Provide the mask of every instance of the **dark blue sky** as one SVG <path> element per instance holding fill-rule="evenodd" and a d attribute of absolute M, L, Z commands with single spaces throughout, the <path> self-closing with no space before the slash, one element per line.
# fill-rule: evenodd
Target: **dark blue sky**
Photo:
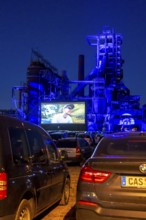
<path fill-rule="evenodd" d="M 0 74 L 1 78 L 0 83 L 0 109 L 10 108 L 14 107 L 11 98 L 12 87 L 22 85 L 23 82 L 26 82 L 26 72 L 31 60 L 31 52 L 32 48 L 38 51 L 53 65 L 57 68 L 60 74 L 63 69 L 67 71 L 68 75 L 71 80 L 77 80 L 78 66 L 78 57 L 81 53 L 85 55 L 85 75 L 88 75 L 91 70 L 95 67 L 96 63 L 95 57 L 97 48 L 89 46 L 86 40 L 87 35 L 97 35 L 102 30 L 103 26 L 109 26 L 115 29 L 116 33 L 120 33 L 123 35 L 122 56 L 125 61 L 123 66 L 124 72 L 124 77 L 123 81 L 130 90 L 132 95 L 141 95 L 141 104 L 146 104 L 146 17 L 146 0 L 60 0 L 0 0 Z"/>

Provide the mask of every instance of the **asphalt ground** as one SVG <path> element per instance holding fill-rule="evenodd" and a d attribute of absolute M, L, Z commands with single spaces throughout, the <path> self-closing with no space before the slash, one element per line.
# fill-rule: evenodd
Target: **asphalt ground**
<path fill-rule="evenodd" d="M 68 165 L 71 177 L 71 184 L 70 193 L 70 197 L 68 205 L 64 206 L 56 205 L 46 211 L 40 216 L 35 220 L 76 220 L 75 215 L 75 210 L 76 194 L 76 190 L 77 182 L 79 175 L 80 170 L 80 166 L 72 165 Z"/>

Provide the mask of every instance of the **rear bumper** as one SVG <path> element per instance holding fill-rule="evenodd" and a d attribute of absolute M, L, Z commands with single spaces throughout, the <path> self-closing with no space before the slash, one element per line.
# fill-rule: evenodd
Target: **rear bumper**
<path fill-rule="evenodd" d="M 69 158 L 63 159 L 63 160 L 68 163 L 71 162 L 79 163 L 82 162 L 82 158 L 78 158 L 72 157 L 73 158 Z"/>
<path fill-rule="evenodd" d="M 97 220 L 97 219 L 100 220 L 129 220 L 146 219 L 146 211 L 140 211 L 130 210 L 118 209 L 114 209 L 104 208 L 97 204 L 93 206 L 81 205 L 76 205 L 76 220 L 90 220 L 88 219 Z"/>

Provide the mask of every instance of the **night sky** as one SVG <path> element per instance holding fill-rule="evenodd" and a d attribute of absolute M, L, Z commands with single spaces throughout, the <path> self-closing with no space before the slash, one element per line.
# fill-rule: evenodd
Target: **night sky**
<path fill-rule="evenodd" d="M 15 108 L 11 98 L 12 87 L 22 85 L 26 80 L 27 68 L 31 61 L 31 53 L 32 49 L 36 50 L 54 66 L 58 69 L 58 73 L 61 74 L 63 70 L 67 71 L 69 79 L 73 80 L 77 80 L 78 70 L 78 58 L 81 53 L 85 56 L 85 75 L 86 77 L 96 65 L 96 47 L 89 46 L 86 39 L 87 35 L 97 35 L 102 30 L 104 26 L 108 26 L 114 29 L 116 33 L 121 33 L 123 37 L 122 53 L 122 57 L 125 61 L 123 66 L 124 72 L 123 83 L 130 89 L 131 95 L 141 95 L 141 105 L 146 104 L 146 0 L 0 0 L 0 74 L 1 78 L 0 83 L 0 109 L 4 109 Z"/>

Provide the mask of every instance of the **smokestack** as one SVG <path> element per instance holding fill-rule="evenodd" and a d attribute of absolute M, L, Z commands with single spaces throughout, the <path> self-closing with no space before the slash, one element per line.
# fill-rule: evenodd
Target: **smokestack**
<path fill-rule="evenodd" d="M 79 55 L 78 68 L 78 80 L 81 81 L 79 80 L 84 80 L 84 55 Z M 79 93 L 78 95 L 80 96 L 84 96 L 84 86 L 83 88 Z"/>

